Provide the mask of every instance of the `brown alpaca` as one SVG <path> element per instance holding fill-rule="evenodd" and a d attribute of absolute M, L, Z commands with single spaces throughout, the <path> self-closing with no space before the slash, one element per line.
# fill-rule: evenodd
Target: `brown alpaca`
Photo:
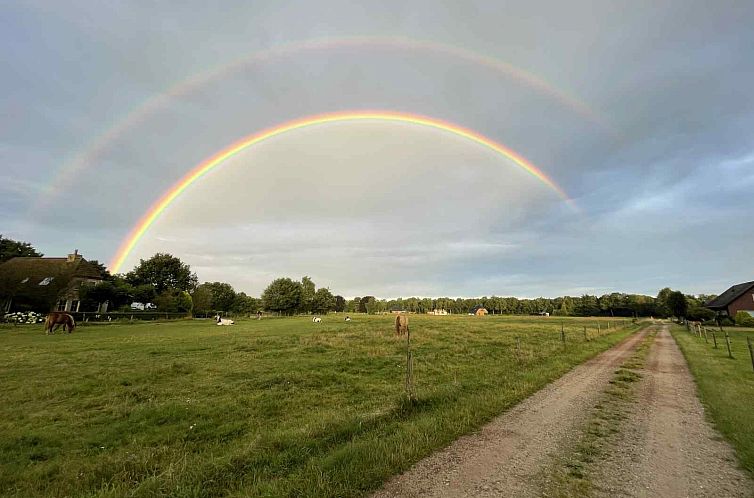
<path fill-rule="evenodd" d="M 67 328 L 68 333 L 71 333 L 75 327 L 75 322 L 73 318 L 70 314 L 62 312 L 52 312 L 48 314 L 45 323 L 45 331 L 47 335 L 52 334 L 62 325 L 64 331 Z"/>
<path fill-rule="evenodd" d="M 408 317 L 405 315 L 397 315 L 395 323 L 395 330 L 397 335 L 405 335 L 408 331 Z"/>

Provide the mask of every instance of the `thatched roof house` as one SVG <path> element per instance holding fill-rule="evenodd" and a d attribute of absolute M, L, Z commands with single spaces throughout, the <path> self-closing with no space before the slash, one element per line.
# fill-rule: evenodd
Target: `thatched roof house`
<path fill-rule="evenodd" d="M 79 289 L 81 284 L 85 282 L 97 283 L 103 279 L 101 272 L 96 266 L 89 263 L 76 251 L 63 258 L 31 257 L 15 257 L 0 265 L 0 310 L 5 312 L 14 311 L 36 311 L 45 312 L 53 310 L 70 311 L 77 311 L 79 306 Z"/>

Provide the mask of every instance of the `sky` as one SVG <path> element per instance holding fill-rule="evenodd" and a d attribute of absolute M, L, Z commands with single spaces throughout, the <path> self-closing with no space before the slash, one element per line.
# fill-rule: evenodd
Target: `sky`
<path fill-rule="evenodd" d="M 466 129 L 523 156 L 566 193 L 569 200 L 503 155 L 456 133 L 405 122 L 373 120 L 335 122 L 284 132 L 238 152 L 186 188 L 143 233 L 119 271 L 127 271 L 156 252 L 169 252 L 190 265 L 201 281 L 224 281 L 251 295 L 259 295 L 274 277 L 310 278 L 341 296 L 508 296 L 529 297 L 627 292 L 654 295 L 665 285 L 689 293 L 719 293 L 732 284 L 754 279 L 754 108 L 753 3 L 744 1 L 509 2 L 481 1 L 166 2 L 127 2 L 2 2 L 0 21 L 0 234 L 31 243 L 47 256 L 62 256 L 77 248 L 87 259 L 111 262 L 143 215 L 190 170 L 239 139 L 309 116 L 370 110 L 423 116 Z"/>

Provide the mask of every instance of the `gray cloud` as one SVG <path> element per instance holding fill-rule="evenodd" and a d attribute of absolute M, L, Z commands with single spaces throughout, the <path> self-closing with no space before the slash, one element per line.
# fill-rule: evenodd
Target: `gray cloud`
<path fill-rule="evenodd" d="M 65 254 L 73 243 L 88 256 L 107 261 L 127 232 L 149 206 L 188 169 L 240 137 L 304 115 L 358 108 L 383 108 L 435 116 L 474 129 L 518 151 L 554 178 L 578 202 L 583 214 L 575 214 L 532 179 L 477 146 L 443 134 L 404 126 L 328 126 L 281 136 L 235 158 L 194 186 L 169 209 L 136 249 L 132 262 L 157 250 L 168 250 L 191 262 L 202 280 L 224 280 L 255 294 L 274 276 L 308 274 L 339 293 L 391 296 L 413 294 L 477 295 L 482 294 L 552 295 L 616 289 L 652 293 L 666 284 L 706 293 L 745 278 L 754 239 L 742 213 L 754 212 L 751 129 L 754 124 L 754 61 L 750 54 L 754 8 L 746 2 L 535 2 L 329 2 L 325 5 L 274 1 L 218 8 L 207 4 L 128 3 L 105 7 L 87 2 L 11 4 L 2 11 L 2 67 L 9 68 L 0 82 L 0 108 L 3 112 L 0 181 L 0 231 L 34 243 L 48 254 Z M 58 174 L 145 101 L 182 80 L 262 50 L 305 38 L 359 36 L 397 36 L 436 41 L 494 57 L 535 74 L 583 102 L 616 130 L 617 134 L 588 120 L 545 93 L 488 67 L 425 50 L 349 47 L 291 53 L 246 66 L 187 94 L 177 96 L 109 141 L 63 190 L 44 191 Z"/>

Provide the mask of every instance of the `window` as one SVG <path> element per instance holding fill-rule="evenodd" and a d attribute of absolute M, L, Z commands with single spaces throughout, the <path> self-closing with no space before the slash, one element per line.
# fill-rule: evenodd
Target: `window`
<path fill-rule="evenodd" d="M 23 284 L 28 282 L 29 281 L 29 277 L 24 278 L 20 283 Z"/>
<path fill-rule="evenodd" d="M 56 309 L 58 311 L 65 311 L 66 301 L 61 299 L 60 301 L 59 299 Z"/>
<path fill-rule="evenodd" d="M 40 286 L 44 286 L 49 284 L 54 278 L 55 277 L 47 277 L 40 281 L 39 284 Z"/>

